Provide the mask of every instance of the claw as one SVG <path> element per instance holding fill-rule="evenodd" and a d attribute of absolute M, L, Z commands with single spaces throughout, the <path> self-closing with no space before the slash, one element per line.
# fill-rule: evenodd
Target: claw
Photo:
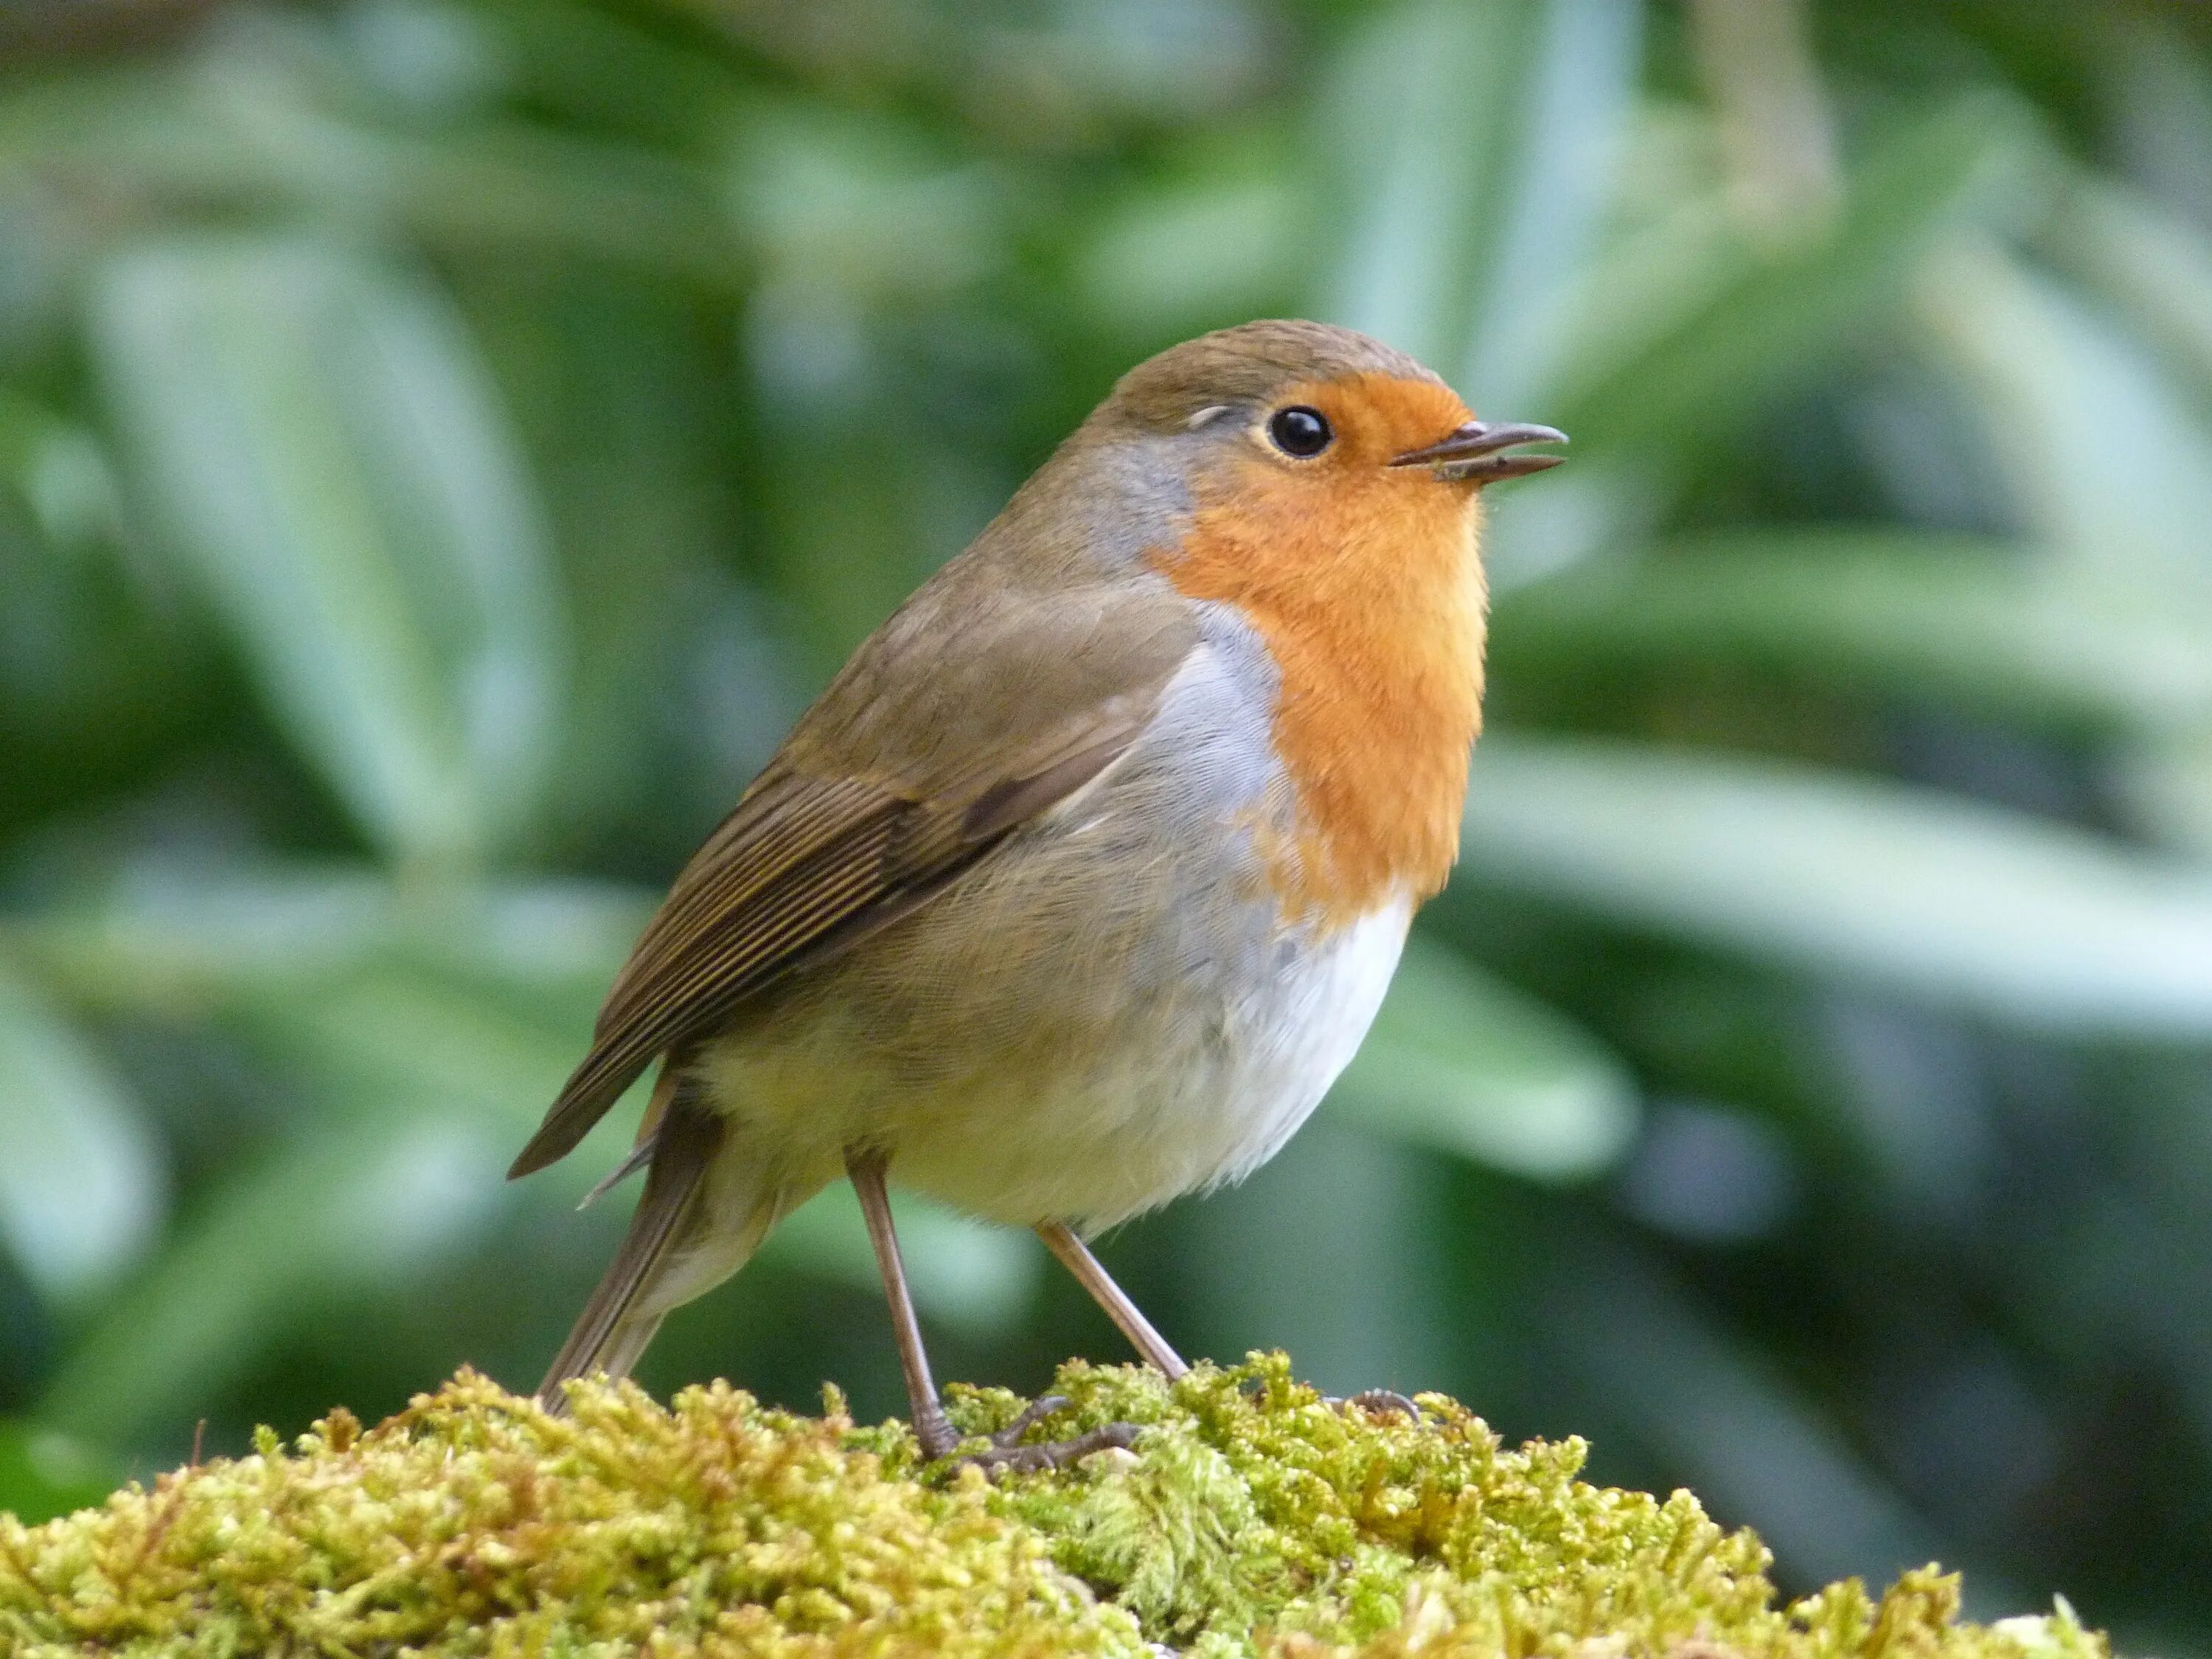
<path fill-rule="evenodd" d="M 1012 1422 L 991 1437 L 994 1446 L 1002 1450 L 1010 1451 L 1015 1449 L 1026 1431 L 1045 1418 L 1068 1408 L 1071 1403 L 1065 1396 L 1047 1394 L 1028 1405 Z"/>
<path fill-rule="evenodd" d="M 1111 1449 L 1128 1449 L 1139 1434 L 1138 1425 L 1112 1422 L 1065 1441 L 1035 1446 L 994 1446 L 991 1451 L 969 1455 L 959 1461 L 977 1465 L 991 1474 L 1003 1469 L 1020 1473 L 1062 1468 L 1096 1453 Z"/>
<path fill-rule="evenodd" d="M 1048 1395 L 1030 1404 L 1006 1426 L 990 1436 L 990 1448 L 954 1457 L 951 1468 L 971 1464 L 994 1475 L 1003 1470 L 1022 1473 L 1061 1468 L 1102 1450 L 1129 1448 L 1139 1433 L 1138 1425 L 1113 1422 L 1066 1440 L 1031 1446 L 1020 1444 L 1021 1437 L 1043 1419 L 1068 1408 L 1071 1402 L 1063 1396 Z"/>
<path fill-rule="evenodd" d="M 1332 1399 L 1326 1402 L 1341 1413 L 1355 1407 L 1371 1413 L 1391 1413 L 1401 1415 L 1417 1425 L 1425 1420 L 1423 1414 L 1415 1402 L 1405 1395 L 1384 1388 L 1366 1389 L 1346 1399 Z"/>

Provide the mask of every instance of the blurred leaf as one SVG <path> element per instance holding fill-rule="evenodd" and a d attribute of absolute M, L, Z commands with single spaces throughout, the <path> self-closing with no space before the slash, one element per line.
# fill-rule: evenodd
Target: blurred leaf
<path fill-rule="evenodd" d="M 98 890 L 77 893 L 16 924 L 15 940 L 41 971 L 75 995 L 100 1006 L 205 1014 L 215 1006 L 258 990 L 307 988 L 357 966 L 395 941 L 388 882 L 368 871 L 308 873 L 264 868 L 250 873 L 152 867 L 126 869 Z"/>
<path fill-rule="evenodd" d="M 813 0 L 798 9 L 712 0 L 655 0 L 656 9 L 697 21 L 796 81 L 833 83 L 881 106 L 910 101 L 940 105 L 1006 149 L 1048 149 L 1099 146 L 1119 122 L 1143 125 L 1200 119 L 1249 94 L 1268 68 L 1277 30 L 1246 0 L 1091 0 L 1085 5 L 1042 9 L 1029 5 L 928 6 L 896 0 Z"/>
<path fill-rule="evenodd" d="M 1638 1439 L 1662 1453 L 1719 1515 L 1753 1516 L 1793 1580 L 1814 1583 L 1857 1571 L 1883 1581 L 1941 1553 L 1932 1529 L 1853 1448 L 1827 1414 L 1781 1369 L 1723 1326 L 1657 1263 L 1585 1234 L 1553 1240 L 1537 1290 L 1548 1337 L 1586 1411 L 1626 1423 Z"/>
<path fill-rule="evenodd" d="M 534 501 L 467 340 L 436 293 L 353 252 L 306 240 L 249 238 L 179 241 L 137 248 L 109 264 L 93 297 L 93 337 L 104 378 L 138 461 L 137 480 L 174 529 L 282 723 L 369 834 L 398 853 L 444 859 L 477 854 L 523 823 L 548 752 L 561 673 L 557 614 Z"/>
<path fill-rule="evenodd" d="M 2202 1041 L 2212 1036 L 2212 873 L 2165 862 L 2075 830 L 1905 785 L 1712 755 L 1599 742 L 1543 742 L 1491 737 L 1478 749 L 1464 830 L 1465 868 L 1474 878 L 1796 970 L 1866 977 L 1911 994 L 2045 1030 Z"/>
<path fill-rule="evenodd" d="M 48 1419 L 106 1440 L 139 1435 L 208 1396 L 349 1287 L 386 1285 L 453 1256 L 519 1202 L 574 1202 L 596 1174 L 589 1150 L 526 1195 L 505 1182 L 504 1167 L 581 1053 L 582 1026 L 572 1038 L 550 1022 L 520 1016 L 463 985 L 401 967 L 374 966 L 331 982 L 263 991 L 240 1020 L 241 1029 L 313 1108 L 259 1164 L 239 1169 L 201 1204 L 149 1274 L 131 1285 L 76 1346 L 48 1395 Z M 621 1107 L 600 1141 L 628 1128 Z"/>
<path fill-rule="evenodd" d="M 1451 1153 L 1533 1179 L 1557 1181 L 1589 1176 L 1607 1168 L 1627 1148 L 1638 1120 L 1636 1088 L 1625 1066 L 1598 1042 L 1562 1015 L 1497 981 L 1451 951 L 1416 937 L 1410 940 L 1381 1011 L 1358 1053 L 1332 1091 L 1325 1109 L 1336 1121 Z"/>
<path fill-rule="evenodd" d="M 1512 170 L 1498 191 L 1497 225 L 1491 231 L 1461 383 L 1492 413 L 1539 405 L 1558 370 L 1576 321 L 1571 301 L 1601 223 L 1618 191 L 1618 167 L 1638 90 L 1644 7 L 1616 0 L 1548 0 L 1528 48 L 1528 58 L 1511 71 L 1521 102 L 1509 152 L 1499 158 Z"/>
<path fill-rule="evenodd" d="M 2098 65 L 2101 98 L 2100 151 L 2115 155 L 2123 171 L 2167 204 L 2212 227 L 2212 65 L 2183 23 L 2201 19 L 2202 8 L 2188 0 L 2166 8 L 2074 8 L 2089 25 L 2086 44 L 2103 59 Z"/>
<path fill-rule="evenodd" d="M 76 422 L 0 386 L 0 477 L 20 497 L 45 541 L 55 549 L 70 552 L 118 537 L 123 518 L 119 494 L 107 456 L 95 437 Z"/>
<path fill-rule="evenodd" d="M 335 984 L 289 993 L 273 989 L 255 1000 L 242 1022 L 264 1051 L 313 1075 L 327 1117 L 405 1125 L 424 1117 L 466 1123 L 519 1145 L 538 1122 L 587 1045 L 588 1028 L 580 1018 L 572 1034 L 544 1008 L 520 1012 L 452 979 L 406 966 L 378 964 Z M 501 1157 L 488 1172 L 494 1192 L 503 1178 Z M 580 1189 L 587 1181 L 580 1167 L 567 1178 Z"/>
<path fill-rule="evenodd" d="M 627 1133 L 635 1112 L 623 1106 L 585 1153 L 526 1190 L 507 1185 L 504 1167 L 583 1051 L 593 1005 L 627 945 L 636 913 L 558 886 L 477 896 L 461 890 L 421 915 L 370 884 L 240 883 L 204 903 L 204 937 L 151 905 L 122 915 L 138 927 L 123 936 L 154 969 L 184 956 L 185 977 L 304 1103 L 282 1142 L 252 1162 L 233 1155 L 229 1177 L 204 1198 L 147 1275 L 133 1283 L 76 1344 L 49 1395 L 50 1420 L 106 1438 L 132 1438 L 207 1398 L 351 1287 L 383 1286 L 450 1259 L 519 1203 L 573 1204 L 607 1161 L 599 1145 Z M 231 947 L 186 957 L 173 941 L 197 938 Z M 110 933 L 108 961 L 130 964 Z M 327 933 L 340 948 L 307 955 Z M 179 932 L 165 939 L 149 913 Z"/>
<path fill-rule="evenodd" d="M 1172 1206 L 1158 1224 L 1169 1243 L 1165 1278 L 1174 1301 L 1146 1306 L 1175 1340 L 1202 1343 L 1208 1357 L 1225 1358 L 1257 1348 L 1285 1347 L 1296 1356 L 1299 1376 L 1345 1395 L 1375 1386 L 1416 1390 L 1455 1364 L 1456 1321 L 1471 1275 L 1450 1247 L 1462 1224 L 1455 1170 L 1435 1155 L 1364 1132 L 1323 1112 L 1245 1182 L 1195 1202 Z"/>
<path fill-rule="evenodd" d="M 103 884 L 55 902 L 10 935 L 29 960 L 72 995 L 100 1006 L 219 1017 L 275 1002 L 292 1006 L 368 969 L 403 964 L 575 1019 L 578 1042 L 652 906 L 647 896 L 623 887 L 581 882 L 399 885 L 379 872 L 270 862 L 237 869 L 147 864 L 125 866 Z"/>
<path fill-rule="evenodd" d="M 586 258 L 676 278 L 723 294 L 735 288 L 747 268 L 743 243 L 702 169 L 667 155 L 520 123 L 453 119 L 434 134 L 368 122 L 364 114 L 402 115 L 388 88 L 358 84 L 313 21 L 296 13 L 234 8 L 184 62 L 83 72 L 21 91 L 0 105 L 0 185 L 19 177 L 51 179 L 77 193 L 76 229 L 83 246 L 100 246 L 134 216 L 116 215 L 118 201 L 149 216 L 181 217 L 211 204 L 251 212 L 285 205 L 363 232 L 402 231 L 459 254 L 497 252 Z M 505 40 L 478 42 L 478 52 L 496 58 L 507 49 Z"/>
<path fill-rule="evenodd" d="M 963 355 L 988 358 L 1019 348 L 1018 336 L 939 312 L 927 364 L 917 361 L 910 337 L 923 307 L 993 307 L 985 283 L 1005 276 L 1016 255 L 1014 210 L 1024 195 L 1003 168 L 975 161 L 933 135 L 883 116 L 761 100 L 750 107 L 732 151 L 731 187 L 762 249 L 762 281 L 746 307 L 744 339 L 756 398 L 774 417 L 754 422 L 748 513 L 779 597 L 792 602 L 791 628 L 817 650 L 812 669 L 823 678 L 928 574 L 973 537 L 1002 505 L 1017 479 L 972 439 L 956 415 Z M 898 442 L 883 442 L 887 410 L 908 406 L 922 369 L 947 417 L 907 422 Z"/>
<path fill-rule="evenodd" d="M 1974 402 L 2034 538 L 2101 580 L 2113 578 L 2200 593 L 2212 586 L 2203 530 L 2212 520 L 2212 428 L 2162 362 L 2079 295 L 1993 245 L 1963 242 L 1932 264 L 1920 287 L 1919 309 L 1931 347 Z"/>
<path fill-rule="evenodd" d="M 75 416 L 0 385 L 0 769 L 10 786 L 0 799 L 0 818 L 27 822 L 80 792 L 97 790 L 99 774 L 126 771 L 133 748 L 155 746 L 163 719 L 185 719 L 195 701 L 186 667 L 191 656 L 159 616 L 160 587 L 129 555 L 130 531 L 118 478 L 105 444 Z"/>
<path fill-rule="evenodd" d="M 482 1124 L 444 1116 L 442 1101 L 418 1102 L 413 1121 L 319 1122 L 299 1130 L 276 1156 L 231 1178 L 156 1261 L 75 1343 L 42 1401 L 41 1418 L 64 1430 L 104 1442 L 175 1437 L 221 1386 L 256 1364 L 289 1334 L 353 1288 L 408 1273 L 470 1238 L 498 1206 L 507 1142 Z"/>
<path fill-rule="evenodd" d="M 1086 312 L 1127 337 L 1149 342 L 1193 334 L 1233 319 L 1271 313 L 1299 292 L 1310 240 L 1306 194 L 1285 175 L 1275 150 L 1282 135 L 1272 130 L 1227 154 L 1211 145 L 1170 178 L 1146 178 L 1091 217 L 1073 259 L 1073 277 Z"/>
<path fill-rule="evenodd" d="M 2201 1182 L 2191 1178 L 2203 1168 L 2205 1115 L 2200 1093 L 2181 1145 L 2165 1136 L 2147 1159 L 2158 1166 L 2148 1182 L 2093 1177 L 2081 1201 L 2039 1232 L 2021 1255 L 2024 1298 L 2050 1311 L 2048 1328 L 2071 1363 L 2094 1364 L 2100 1352 L 2124 1352 L 2159 1368 L 2175 1387 L 2174 1408 L 2194 1419 L 2199 1434 L 2212 1436 L 2212 1305 L 2201 1293 L 2209 1248 Z"/>
<path fill-rule="evenodd" d="M 66 1435 L 21 1420 L 0 1419 L 0 1511 L 11 1515 L 24 1526 L 35 1526 L 54 1517 L 100 1504 L 118 1485 L 118 1472 L 111 1464 Z"/>
<path fill-rule="evenodd" d="M 2051 726 L 2160 730 L 2212 724 L 2212 602 L 2193 605 L 2120 573 L 2090 581 L 2053 572 L 2022 550 L 1964 538 L 1878 530 L 1795 529 L 1720 535 L 1594 564 L 1516 590 L 1500 602 L 1493 635 L 1501 683 L 1580 678 L 1608 660 L 1644 664 L 1724 660 L 1789 678 L 1819 678 L 1881 694 L 1937 697 Z"/>
<path fill-rule="evenodd" d="M 1467 349 L 1472 310 L 1468 296 L 1512 156 L 1513 70 L 1525 68 L 1540 19 L 1537 0 L 1519 0 L 1481 9 L 1441 0 L 1407 0 L 1373 12 L 1348 40 L 1323 94 L 1320 149 L 1337 161 L 1342 221 L 1327 242 L 1339 259 L 1326 273 L 1319 307 L 1323 317 L 1375 335 L 1431 363 L 1453 363 Z"/>
<path fill-rule="evenodd" d="M 2112 784 L 2133 829 L 2160 844 L 2212 866 L 2212 727 L 2170 734 L 2124 748 L 2108 769 Z"/>
<path fill-rule="evenodd" d="M 1711 200 L 1692 200 L 1659 228 L 1618 248 L 1595 267 L 1577 305 L 1576 360 L 1563 370 L 1563 389 L 1549 415 L 1580 444 L 1692 461 L 1729 456 L 1752 421 L 1775 397 L 1841 351 L 1853 334 L 1905 289 L 1907 280 L 1942 235 L 1986 217 L 2002 196 L 1996 185 L 2020 171 L 2031 137 L 2012 106 L 1973 96 L 1909 120 L 1897 120 L 1853 173 L 1841 212 L 1820 233 L 1762 250 Z"/>
<path fill-rule="evenodd" d="M 480 884 L 428 894 L 402 890 L 396 895 L 407 927 L 395 948 L 398 960 L 484 991 L 497 991 L 520 1000 L 538 1022 L 572 1026 L 580 1046 L 590 1022 L 656 904 L 658 895 L 617 884 L 579 878 Z"/>
<path fill-rule="evenodd" d="M 2185 374 L 2201 410 L 2212 407 L 2212 234 L 2108 181 L 2092 176 L 2077 179 L 2064 197 L 2062 209 L 2038 243 L 2092 289 L 2118 304 L 2144 337 L 2161 349 L 2162 368 Z"/>
<path fill-rule="evenodd" d="M 102 1287 L 132 1261 L 149 1238 L 161 1206 L 160 1158 L 135 1100 L 56 1008 L 5 963 L 0 963 L 0 1234 L 29 1279 L 48 1295 L 67 1300 Z"/>
<path fill-rule="evenodd" d="M 1566 319 L 1559 305 L 1610 192 L 1613 156 L 1635 84 L 1643 8 L 1626 0 L 1507 0 L 1479 8 L 1439 0 L 1413 0 L 1374 14 L 1353 37 L 1325 93 L 1323 153 L 1339 160 L 1343 214 L 1326 243 L 1339 253 L 1322 294 L 1322 315 L 1367 331 L 1444 369 L 1463 366 L 1471 395 L 1503 404 L 1536 394 Z"/>
<path fill-rule="evenodd" d="M 988 1335 L 1006 1330 L 1030 1306 L 1046 1258 L 1029 1233 L 970 1219 L 916 1194 L 899 1193 L 893 1197 L 893 1212 L 911 1291 L 923 1315 L 970 1334 Z M 762 1259 L 821 1275 L 863 1291 L 881 1293 L 882 1285 L 872 1245 L 853 1188 L 838 1180 L 780 1223 L 762 1249 Z"/>
<path fill-rule="evenodd" d="M 481 0 L 474 12 L 496 28 L 495 51 L 502 64 L 537 106 L 550 108 L 590 128 L 615 128 L 684 144 L 711 133 L 749 88 L 703 40 L 673 41 L 642 16 L 618 15 L 586 0 Z"/>
<path fill-rule="evenodd" d="M 733 354 L 700 350 L 697 307 L 678 296 L 595 273 L 501 270 L 476 276 L 461 296 L 530 446 L 556 532 L 573 641 L 569 694 L 533 849 L 557 860 L 617 835 L 635 849 L 640 869 L 679 858 L 727 809 L 804 706 L 794 688 L 781 683 L 782 652 L 760 595 L 728 568 L 732 547 L 750 547 L 758 526 L 739 520 L 756 498 L 726 481 L 727 458 L 741 439 L 740 363 Z"/>
<path fill-rule="evenodd" d="M 935 144 L 927 133 L 878 115 L 831 112 L 814 104 L 750 102 L 733 149 L 729 184 L 732 201 L 760 250 L 763 280 L 819 305 L 853 304 L 946 291 L 971 282 L 1004 255 L 1006 214 L 1013 196 L 1008 179 Z"/>

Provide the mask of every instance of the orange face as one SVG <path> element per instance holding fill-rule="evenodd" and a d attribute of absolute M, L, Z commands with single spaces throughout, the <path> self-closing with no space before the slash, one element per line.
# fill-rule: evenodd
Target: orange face
<path fill-rule="evenodd" d="M 1180 546 L 1156 550 L 1152 560 L 1184 595 L 1235 605 L 1270 648 L 1281 679 L 1273 740 L 1297 795 L 1297 830 L 1291 843 L 1267 849 L 1270 873 L 1288 916 L 1333 927 L 1350 923 L 1398 895 L 1423 899 L 1441 887 L 1455 856 L 1469 749 L 1480 726 L 1485 595 L 1477 551 L 1479 497 L 1474 483 L 1442 480 L 1426 466 L 1390 467 L 1393 458 L 1443 440 L 1472 416 L 1456 396 L 1437 383 L 1372 374 L 1294 386 L 1273 402 L 1244 447 L 1198 481 L 1193 529 Z M 1298 406 L 1319 412 L 1333 434 L 1325 447 L 1306 459 L 1289 453 L 1269 435 L 1269 416 Z"/>

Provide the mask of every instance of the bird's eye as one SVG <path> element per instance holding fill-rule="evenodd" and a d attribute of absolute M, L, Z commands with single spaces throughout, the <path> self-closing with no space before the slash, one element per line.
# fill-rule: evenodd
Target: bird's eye
<path fill-rule="evenodd" d="M 1283 408 L 1273 416 L 1267 427 L 1272 441 L 1286 454 L 1299 459 L 1309 459 L 1318 454 L 1330 444 L 1334 434 L 1328 422 L 1319 410 L 1303 405 Z"/>

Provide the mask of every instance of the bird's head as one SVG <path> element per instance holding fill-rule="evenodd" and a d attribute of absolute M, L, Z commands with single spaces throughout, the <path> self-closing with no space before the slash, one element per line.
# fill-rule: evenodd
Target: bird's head
<path fill-rule="evenodd" d="M 1358 914 L 1392 891 L 1433 892 L 1454 854 L 1468 747 L 1480 725 L 1485 592 L 1479 556 L 1480 495 L 1485 484 L 1557 465 L 1559 455 L 1524 453 L 1522 445 L 1565 441 L 1549 427 L 1483 423 L 1438 377 L 1406 355 L 1352 331 L 1306 322 L 1267 321 L 1212 333 L 1163 352 L 1128 373 L 1074 438 L 1073 455 L 1116 482 L 1103 494 L 1121 503 L 1148 496 L 1140 558 L 1183 596 L 1235 612 L 1266 649 L 1279 691 L 1273 741 L 1299 795 L 1303 838 L 1282 884 L 1299 908 L 1341 916 Z"/>
<path fill-rule="evenodd" d="M 1407 355 L 1353 331 L 1304 321 L 1259 321 L 1202 336 L 1160 353 L 1128 372 L 1073 438 L 1064 455 L 1085 479 L 1092 502 L 1113 502 L 1145 539 L 1135 551 L 1187 592 L 1270 605 L 1269 598 L 1385 612 L 1480 592 L 1480 496 L 1483 485 L 1555 466 L 1564 458 L 1523 447 L 1566 441 L 1550 427 L 1481 422 L 1440 378 Z"/>
<path fill-rule="evenodd" d="M 1437 375 L 1407 356 L 1354 331 L 1303 321 L 1259 321 L 1209 334 L 1164 351 L 1126 374 L 1085 428 L 1097 441 L 1133 441 L 1166 461 L 1195 508 L 1232 511 L 1277 533 L 1297 527 L 1293 541 L 1310 554 L 1353 551 L 1379 532 L 1400 542 L 1440 538 L 1471 544 L 1481 486 L 1557 466 L 1564 457 L 1525 450 L 1525 445 L 1565 443 L 1565 434 L 1546 426 L 1481 422 Z"/>

